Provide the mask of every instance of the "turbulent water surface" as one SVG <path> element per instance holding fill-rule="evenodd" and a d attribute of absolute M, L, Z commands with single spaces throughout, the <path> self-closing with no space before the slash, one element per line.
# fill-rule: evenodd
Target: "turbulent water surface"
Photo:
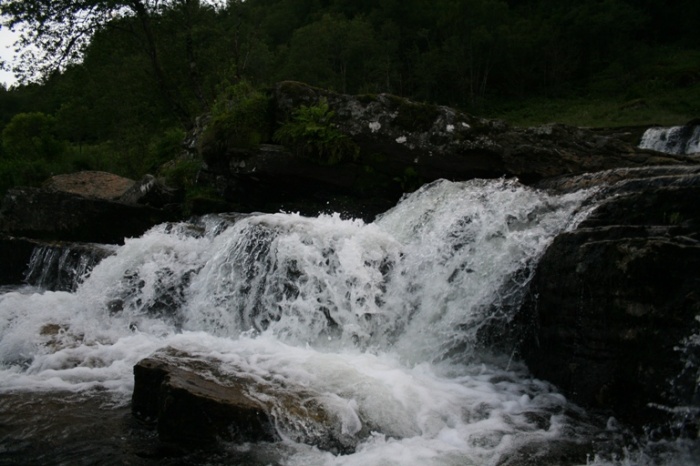
<path fill-rule="evenodd" d="M 206 217 L 191 223 L 161 225 L 139 238 L 130 239 L 111 256 L 101 261 L 72 293 L 28 287 L 0 291 L 0 464 L 35 463 L 94 464 L 147 464 L 156 459 L 164 464 L 415 465 L 525 464 L 541 455 L 553 464 L 605 464 L 623 434 L 612 420 L 596 419 L 569 402 L 548 383 L 532 378 L 508 351 L 496 356 L 479 344 L 479 330 L 495 319 L 503 319 L 524 293 L 537 259 L 557 233 L 573 227 L 585 216 L 587 192 L 555 197 L 505 180 L 460 182 L 441 181 L 425 186 L 371 224 L 334 215 L 308 218 L 293 214 Z M 277 425 L 282 441 L 270 444 L 222 445 L 216 450 L 184 453 L 157 446 L 155 434 L 134 421 L 128 411 L 133 384 L 132 368 L 139 360 L 164 347 L 216 358 L 221 364 L 275 383 L 312 387 L 319 403 L 338 418 L 343 435 L 356 438 L 354 453 L 340 455 L 318 449 L 284 425 Z M 655 460 L 640 452 L 623 454 L 617 464 L 653 464 L 673 453 L 673 461 L 687 461 L 675 446 L 658 445 Z"/>

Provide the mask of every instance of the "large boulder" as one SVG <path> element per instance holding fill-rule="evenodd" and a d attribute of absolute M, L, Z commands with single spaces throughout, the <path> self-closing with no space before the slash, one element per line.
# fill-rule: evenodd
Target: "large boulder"
<path fill-rule="evenodd" d="M 302 83 L 287 81 L 277 84 L 270 94 L 277 127 L 293 119 L 300 108 L 327 104 L 333 128 L 350 139 L 357 149 L 356 156 L 327 162 L 309 157 L 282 146 L 262 145 L 258 148 L 241 150 L 229 147 L 216 158 L 217 164 L 206 165 L 200 180 L 216 187 L 225 199 L 245 210 L 298 210 L 304 213 L 317 213 L 326 209 L 347 212 L 369 218 L 395 204 L 402 194 L 437 179 L 464 180 L 474 178 L 518 177 L 524 183 L 533 183 L 548 177 L 577 174 L 614 168 L 653 165 L 676 165 L 688 161 L 687 157 L 639 149 L 625 137 L 611 131 L 595 131 L 555 124 L 532 128 L 516 128 L 502 121 L 479 118 L 448 107 L 416 102 L 389 94 L 367 95 L 346 95 L 312 87 Z M 199 134 L 204 133 L 208 118 L 201 118 Z M 189 147 L 198 147 L 194 135 Z"/>
<path fill-rule="evenodd" d="M 358 145 L 362 154 L 377 154 L 382 156 L 377 169 L 400 177 L 407 167 L 411 167 L 426 181 L 442 178 L 453 179 L 486 178 L 514 176 L 525 182 L 533 182 L 548 177 L 632 166 L 678 164 L 687 158 L 643 150 L 612 135 L 559 124 L 554 124 L 531 128 L 516 128 L 502 121 L 479 118 L 448 107 L 419 103 L 388 94 L 351 96 L 315 88 L 296 82 L 281 82 L 275 87 L 275 99 L 278 121 L 290 120 L 299 106 L 315 105 L 323 98 L 335 114 L 335 123 L 341 132 L 350 136 Z"/>
<path fill-rule="evenodd" d="M 161 440 L 167 442 L 180 442 L 191 445 L 203 445 L 216 443 L 217 439 L 242 442 L 276 440 L 277 436 L 271 419 L 261 403 L 246 392 L 246 381 L 235 377 L 230 377 L 226 384 L 218 383 L 192 367 L 172 359 L 173 355 L 171 350 L 140 361 L 134 368 L 135 384 L 132 399 L 132 411 L 135 416 L 147 422 L 155 422 Z"/>
<path fill-rule="evenodd" d="M 135 184 L 134 180 L 119 176 L 111 173 L 98 171 L 82 171 L 75 173 L 56 175 L 48 179 L 42 186 L 46 189 L 77 194 L 83 196 L 107 200 L 117 200 L 122 196 Z"/>
<path fill-rule="evenodd" d="M 555 383 L 573 400 L 589 407 L 600 409 L 637 428 L 649 427 L 658 431 L 669 429 L 695 437 L 700 420 L 700 392 L 698 382 L 700 371 L 700 214 L 696 201 L 700 198 L 700 170 L 696 167 L 672 169 L 618 170 L 574 179 L 553 181 L 548 184 L 561 189 L 589 187 L 612 180 L 619 180 L 599 193 L 604 199 L 578 228 L 555 239 L 538 265 L 532 285 L 532 293 L 519 318 L 519 323 L 530 330 L 521 347 L 523 357 L 535 375 Z"/>
<path fill-rule="evenodd" d="M 73 193 L 40 188 L 11 188 L 7 193 L 0 207 L 0 234 L 37 239 L 118 244 L 123 242 L 126 237 L 138 237 L 153 225 L 172 219 L 174 215 L 160 209 L 89 197 Z"/>
<path fill-rule="evenodd" d="M 266 442 L 279 440 L 281 436 L 336 453 L 352 452 L 359 441 L 371 434 L 371 426 L 365 426 L 358 432 L 347 432 L 341 415 L 325 405 L 328 397 L 306 386 L 296 386 L 288 382 L 276 382 L 274 377 L 262 378 L 256 374 L 248 374 L 244 368 L 231 367 L 212 356 L 187 353 L 174 348 L 165 348 L 142 360 L 134 368 L 135 381 L 132 402 L 132 412 L 138 419 L 155 425 L 161 441 L 189 446 L 213 445 L 222 440 L 241 442 Z"/>

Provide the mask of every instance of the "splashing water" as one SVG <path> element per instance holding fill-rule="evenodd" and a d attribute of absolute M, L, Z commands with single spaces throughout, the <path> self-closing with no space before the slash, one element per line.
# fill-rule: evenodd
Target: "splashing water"
<path fill-rule="evenodd" d="M 700 125 L 694 125 L 690 125 L 669 127 L 653 127 L 646 130 L 641 139 L 639 146 L 645 149 L 652 149 L 661 152 L 672 154 L 693 154 L 700 153 Z"/>
<path fill-rule="evenodd" d="M 507 319 L 507 303 L 517 303 L 525 291 L 538 258 L 555 235 L 574 226 L 587 214 L 582 206 L 590 192 L 552 196 L 506 180 L 474 181 L 461 183 L 437 181 L 413 193 L 371 225 L 333 215 L 310 219 L 293 214 L 251 215 L 238 218 L 211 215 L 196 222 L 158 226 L 140 238 L 127 240 L 114 255 L 102 260 L 75 292 L 23 290 L 0 294 L 0 394 L 70 392 L 86 398 L 107 393 L 116 407 L 127 406 L 133 387 L 132 367 L 141 359 L 164 347 L 218 359 L 222 370 L 247 373 L 282 385 L 313 387 L 320 403 L 340 420 L 343 435 L 356 438 L 354 453 L 340 456 L 318 450 L 278 426 L 285 441 L 265 446 L 230 446 L 253 464 L 501 464 L 522 449 L 585 446 L 597 431 L 587 416 L 546 383 L 533 379 L 520 365 L 500 366 L 481 356 L 478 331 L 496 316 Z M 12 451 L 4 440 L 0 447 Z"/>

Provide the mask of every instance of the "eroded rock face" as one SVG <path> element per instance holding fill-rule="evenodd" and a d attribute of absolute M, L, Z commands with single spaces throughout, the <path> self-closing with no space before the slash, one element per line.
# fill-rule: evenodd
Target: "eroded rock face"
<path fill-rule="evenodd" d="M 555 383 L 573 400 L 587 406 L 604 410 L 637 428 L 650 425 L 655 430 L 673 429 L 695 437 L 700 419 L 700 392 L 697 380 L 700 373 L 700 321 L 700 209 L 696 206 L 700 195 L 700 176 L 693 166 L 684 173 L 670 173 L 664 169 L 643 171 L 640 179 L 628 174 L 606 191 L 608 198 L 574 231 L 557 236 L 538 265 L 530 301 L 525 307 L 526 317 L 521 323 L 533 330 L 522 349 L 526 361 L 535 375 Z M 619 177 L 621 173 L 608 173 L 597 178 Z"/>

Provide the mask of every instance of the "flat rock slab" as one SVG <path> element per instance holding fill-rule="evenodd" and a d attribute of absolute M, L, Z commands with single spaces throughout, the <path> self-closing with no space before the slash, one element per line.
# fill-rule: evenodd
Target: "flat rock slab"
<path fill-rule="evenodd" d="M 136 181 L 110 173 L 98 171 L 82 171 L 77 173 L 57 175 L 50 178 L 44 183 L 44 188 L 59 191 L 71 193 L 94 198 L 109 200 L 114 200 L 118 199 L 134 185 Z"/>

